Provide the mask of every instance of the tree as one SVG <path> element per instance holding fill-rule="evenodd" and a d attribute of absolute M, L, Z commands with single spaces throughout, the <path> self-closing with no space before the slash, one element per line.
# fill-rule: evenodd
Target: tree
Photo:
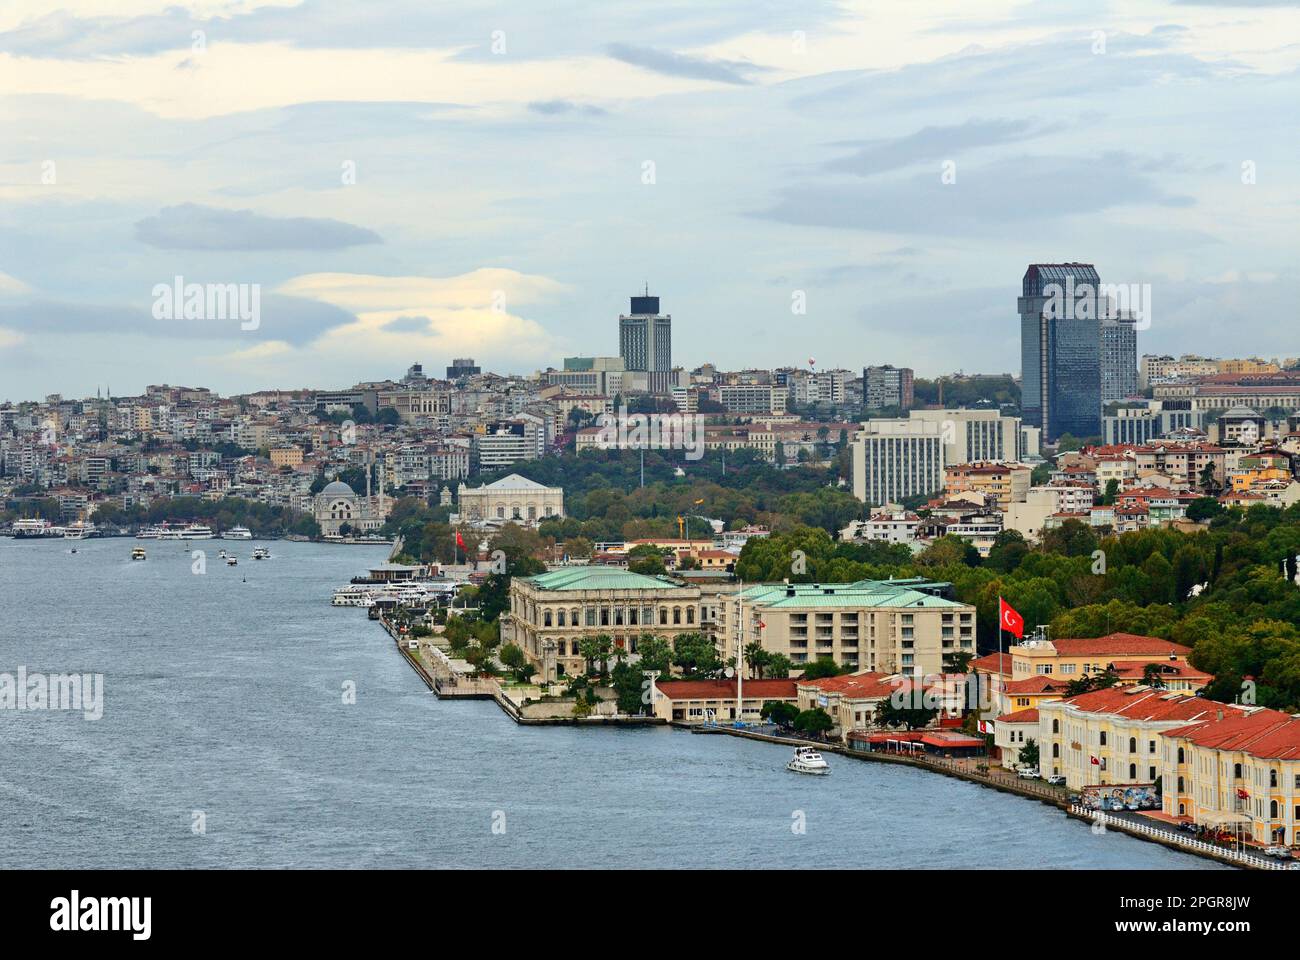
<path fill-rule="evenodd" d="M 773 654 L 765 650 L 759 641 L 753 641 L 744 647 L 744 659 L 757 678 L 763 679 L 765 670 L 771 661 Z"/>
<path fill-rule="evenodd" d="M 810 736 L 819 736 L 829 732 L 835 725 L 834 721 L 826 711 L 818 707 L 799 712 L 791 723 L 795 729 Z"/>
<path fill-rule="evenodd" d="M 1023 747 L 1019 750 L 1018 757 L 1018 761 L 1020 765 L 1034 768 L 1038 767 L 1040 760 L 1040 753 L 1038 745 L 1035 740 L 1031 738 L 1026 741 Z"/>
<path fill-rule="evenodd" d="M 1164 689 L 1166 685 L 1162 677 L 1161 669 L 1161 665 L 1156 663 L 1147 663 L 1143 670 L 1143 683 L 1155 689 Z"/>
<path fill-rule="evenodd" d="M 833 677 L 841 674 L 846 671 L 830 657 L 820 657 L 804 666 L 802 679 L 810 680 Z"/>
<path fill-rule="evenodd" d="M 638 640 L 637 651 L 640 657 L 639 664 L 640 669 L 644 671 L 655 671 L 661 677 L 669 676 L 673 658 L 673 649 L 666 639 L 650 634 L 645 634 Z"/>
<path fill-rule="evenodd" d="M 782 727 L 788 727 L 792 725 L 800 712 L 795 704 L 785 701 L 765 701 L 759 713 L 761 718 Z"/>
<path fill-rule="evenodd" d="M 673 664 L 680 667 L 687 676 L 715 676 L 723 667 L 712 640 L 698 633 L 685 633 L 677 636 L 673 642 Z"/>
<path fill-rule="evenodd" d="M 587 674 L 592 672 L 594 663 L 599 662 L 599 673 L 602 680 L 606 678 L 608 671 L 608 660 L 612 652 L 613 646 L 612 636 L 602 633 L 584 637 L 579 641 L 579 651 L 584 660 Z"/>
<path fill-rule="evenodd" d="M 645 680 L 640 669 L 621 660 L 613 669 L 611 679 L 615 691 L 618 710 L 625 715 L 636 715 L 644 713 L 647 704 L 644 696 Z"/>
<path fill-rule="evenodd" d="M 1207 496 L 1198 498 L 1189 504 L 1186 511 L 1186 517 L 1191 520 L 1198 521 L 1210 520 L 1224 512 L 1224 508 L 1221 502 L 1214 497 Z"/>
<path fill-rule="evenodd" d="M 878 725 L 888 727 L 905 727 L 909 730 L 924 728 L 932 723 L 938 712 L 936 709 L 924 707 L 923 702 L 919 705 L 914 702 L 914 694 L 903 697 L 903 703 L 896 702 L 892 696 L 881 701 L 875 712 L 875 721 Z"/>
<path fill-rule="evenodd" d="M 531 664 L 522 648 L 512 643 L 502 645 L 497 658 L 514 676 L 519 683 L 528 683 L 536 672 L 536 668 Z"/>

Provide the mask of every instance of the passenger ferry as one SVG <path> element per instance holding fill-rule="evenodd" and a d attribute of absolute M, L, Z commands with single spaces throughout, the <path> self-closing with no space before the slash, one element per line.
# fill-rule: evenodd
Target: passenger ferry
<path fill-rule="evenodd" d="M 168 527 L 166 523 L 149 527 L 140 530 L 136 535 L 136 539 L 160 539 L 164 538 L 168 531 Z"/>
<path fill-rule="evenodd" d="M 133 548 L 131 554 L 131 560 L 135 561 L 137 560 L 144 561 L 147 557 L 145 548 L 137 546 L 138 547 Z"/>
<path fill-rule="evenodd" d="M 227 530 L 223 535 L 223 539 L 236 540 L 250 540 L 253 538 L 250 529 L 244 526 L 236 526 Z"/>
<path fill-rule="evenodd" d="M 11 528 L 12 535 L 17 539 L 32 539 L 52 537 L 62 537 L 65 528 L 55 526 L 43 518 L 26 518 L 14 521 Z"/>
<path fill-rule="evenodd" d="M 96 531 L 95 525 L 89 521 L 78 520 L 64 528 L 63 537 L 66 539 L 78 540 L 85 539 L 95 536 Z"/>
<path fill-rule="evenodd" d="M 253 550 L 252 559 L 257 560 L 269 559 L 270 557 L 269 549 L 264 547 L 258 547 Z"/>
<path fill-rule="evenodd" d="M 159 535 L 159 539 L 178 540 L 208 540 L 213 539 L 215 535 L 211 527 L 199 524 L 190 524 L 181 528 L 168 528 Z"/>

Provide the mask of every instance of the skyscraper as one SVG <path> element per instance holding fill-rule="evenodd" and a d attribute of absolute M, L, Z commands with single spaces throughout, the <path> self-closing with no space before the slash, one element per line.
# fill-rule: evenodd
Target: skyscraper
<path fill-rule="evenodd" d="M 1101 326 L 1098 297 L 1099 276 L 1091 263 L 1031 264 L 1024 275 L 1018 306 L 1021 322 L 1022 364 L 1022 412 L 1024 423 L 1041 428 L 1044 440 L 1053 441 L 1067 433 L 1079 438 L 1101 435 Z"/>
<path fill-rule="evenodd" d="M 1104 316 L 1101 327 L 1101 399 L 1103 403 L 1132 397 L 1138 393 L 1136 318 L 1130 314 L 1121 313 L 1116 316 Z"/>
<path fill-rule="evenodd" d="M 648 295 L 648 287 L 645 295 L 630 297 L 630 313 L 619 316 L 619 332 L 620 352 L 628 372 L 642 372 L 646 374 L 647 388 L 651 394 L 667 395 L 671 386 L 672 369 L 671 350 L 671 315 L 661 315 L 659 297 Z"/>

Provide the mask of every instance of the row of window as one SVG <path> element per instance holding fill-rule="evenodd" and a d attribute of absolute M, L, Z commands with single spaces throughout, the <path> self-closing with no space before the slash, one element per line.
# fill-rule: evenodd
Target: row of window
<path fill-rule="evenodd" d="M 568 611 L 561 609 L 553 612 L 549 609 L 542 611 L 542 626 L 546 628 L 584 625 L 590 627 L 654 625 L 654 607 L 605 607 L 586 607 L 582 609 L 583 624 L 579 623 L 580 611 L 578 607 Z M 659 608 L 658 624 L 663 626 L 672 625 L 694 625 L 696 621 L 695 606 Z"/>

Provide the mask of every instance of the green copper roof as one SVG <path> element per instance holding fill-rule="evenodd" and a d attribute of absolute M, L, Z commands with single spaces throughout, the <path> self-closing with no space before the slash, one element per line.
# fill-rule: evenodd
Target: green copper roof
<path fill-rule="evenodd" d="M 590 566 L 551 571 L 525 579 L 541 590 L 557 591 L 610 590 L 668 590 L 679 589 L 680 585 L 668 580 L 635 573 L 623 569 L 601 566 Z"/>
<path fill-rule="evenodd" d="M 757 585 L 746 589 L 741 596 L 744 601 L 777 608 L 832 607 L 963 608 L 967 605 L 919 590 L 916 586 L 941 587 L 947 585 L 919 579 L 888 581 L 865 580 L 852 583 L 813 584 L 809 583 Z"/>

